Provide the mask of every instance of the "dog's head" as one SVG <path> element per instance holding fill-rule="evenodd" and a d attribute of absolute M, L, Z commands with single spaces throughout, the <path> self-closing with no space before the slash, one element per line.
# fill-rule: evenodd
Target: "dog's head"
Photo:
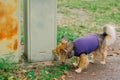
<path fill-rule="evenodd" d="M 65 62 L 67 58 L 71 58 L 73 55 L 73 50 L 72 52 L 73 46 L 73 44 L 68 42 L 66 37 L 64 35 L 61 39 L 60 43 L 56 48 L 52 50 L 52 53 L 59 58 L 60 62 L 64 63 Z"/>

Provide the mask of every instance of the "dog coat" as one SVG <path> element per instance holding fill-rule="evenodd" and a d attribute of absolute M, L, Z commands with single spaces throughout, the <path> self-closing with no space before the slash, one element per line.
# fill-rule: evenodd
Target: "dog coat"
<path fill-rule="evenodd" d="M 97 49 L 99 44 L 98 40 L 96 35 L 90 35 L 88 36 L 83 37 L 79 38 L 78 38 L 73 41 L 74 45 L 74 49 L 75 53 L 74 55 L 76 56 L 80 56 L 80 54 L 84 53 L 88 54 Z"/>

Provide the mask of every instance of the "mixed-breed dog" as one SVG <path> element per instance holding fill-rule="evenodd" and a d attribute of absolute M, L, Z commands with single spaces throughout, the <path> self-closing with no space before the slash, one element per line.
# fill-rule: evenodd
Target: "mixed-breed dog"
<path fill-rule="evenodd" d="M 103 29 L 103 33 L 99 34 L 95 33 L 96 34 L 91 34 L 86 36 L 80 37 L 76 39 L 75 39 L 71 42 L 69 42 L 65 36 L 62 36 L 60 43 L 56 48 L 52 50 L 53 55 L 57 56 L 58 57 L 60 62 L 65 63 L 65 61 L 66 61 L 74 56 L 76 57 L 76 62 L 72 64 L 77 68 L 75 71 L 75 72 L 79 73 L 83 70 L 86 69 L 89 63 L 89 62 L 94 63 L 96 59 L 97 54 L 101 54 L 102 58 L 101 56 L 101 62 L 99 63 L 104 64 L 106 64 L 107 51 L 107 47 L 113 43 L 114 43 L 114 42 L 116 39 L 116 34 L 115 27 L 112 25 L 108 24 L 104 26 Z M 92 54 L 92 59 L 90 60 L 88 60 L 88 55 L 91 54 Z"/>

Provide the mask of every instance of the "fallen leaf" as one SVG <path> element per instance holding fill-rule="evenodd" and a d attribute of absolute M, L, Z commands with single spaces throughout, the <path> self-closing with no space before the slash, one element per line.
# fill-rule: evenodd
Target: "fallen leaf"
<path fill-rule="evenodd" d="M 38 80 L 40 77 L 41 76 L 36 76 L 36 79 Z"/>
<path fill-rule="evenodd" d="M 113 54 L 109 54 L 106 56 L 113 56 Z"/>
<path fill-rule="evenodd" d="M 94 72 L 91 73 L 92 76 L 96 76 L 96 73 Z"/>
<path fill-rule="evenodd" d="M 38 72 L 41 70 L 38 68 L 36 68 L 35 71 Z"/>
<path fill-rule="evenodd" d="M 117 72 L 117 69 L 112 69 L 112 72 Z"/>
<path fill-rule="evenodd" d="M 63 71 L 65 75 L 69 75 L 69 72 L 65 70 Z"/>
<path fill-rule="evenodd" d="M 79 80 L 80 80 L 80 78 L 76 79 Z"/>
<path fill-rule="evenodd" d="M 50 80 L 59 80 L 57 78 L 53 78 Z"/>
<path fill-rule="evenodd" d="M 30 70 L 31 68 L 30 67 L 26 67 L 25 70 Z"/>
<path fill-rule="evenodd" d="M 7 79 L 9 80 L 13 80 L 14 76 L 11 76 Z"/>
<path fill-rule="evenodd" d="M 53 61 L 52 59 L 51 64 L 54 64 L 54 60 Z"/>
<path fill-rule="evenodd" d="M 26 77 L 23 79 L 21 80 L 28 80 L 28 78 Z"/>
<path fill-rule="evenodd" d="M 47 74 L 49 74 L 49 72 L 47 71 L 44 72 Z"/>
<path fill-rule="evenodd" d="M 65 77 L 67 76 L 63 75 L 61 76 L 61 80 L 65 80 Z"/>
<path fill-rule="evenodd" d="M 24 73 L 28 71 L 27 70 L 23 70 Z"/>
<path fill-rule="evenodd" d="M 120 51 L 114 51 L 115 54 L 120 55 Z"/>
<path fill-rule="evenodd" d="M 71 76 L 66 76 L 70 78 L 74 78 L 74 77 L 70 75 Z"/>
<path fill-rule="evenodd" d="M 23 80 L 27 80 L 27 77 L 25 75 L 21 75 L 21 79 Z"/>
<path fill-rule="evenodd" d="M 114 51 L 114 48 L 108 47 L 108 50 L 113 51 Z"/>
<path fill-rule="evenodd" d="M 22 74 L 24 72 L 21 70 L 19 71 L 17 71 L 16 74 Z"/>
<path fill-rule="evenodd" d="M 35 69 L 38 67 L 34 66 L 31 68 Z"/>

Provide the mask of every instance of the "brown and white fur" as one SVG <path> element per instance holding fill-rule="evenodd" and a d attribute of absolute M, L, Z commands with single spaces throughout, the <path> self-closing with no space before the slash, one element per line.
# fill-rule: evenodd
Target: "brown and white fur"
<path fill-rule="evenodd" d="M 98 47 L 95 51 L 92 52 L 92 56 L 93 56 L 91 61 L 90 62 L 94 63 L 96 59 L 97 54 L 100 53 L 102 57 L 101 58 L 101 64 L 106 64 L 107 51 L 107 47 L 113 43 L 116 39 L 115 29 L 113 25 L 108 25 L 110 24 L 106 25 L 105 25 L 103 29 L 103 33 L 101 34 L 96 34 L 99 42 L 99 46 Z M 68 42 L 66 38 L 67 37 L 62 37 L 61 42 L 56 48 L 52 51 L 54 55 L 57 55 L 60 59 L 60 60 L 63 64 L 66 60 L 67 59 L 72 57 L 73 55 L 74 57 L 74 46 L 73 42 Z M 78 69 L 75 70 L 75 72 L 80 73 L 83 69 L 87 68 L 89 62 L 88 59 L 87 55 L 84 53 L 83 53 L 78 57 L 76 57 L 76 62 L 72 64 L 75 66 L 78 66 Z M 80 61 L 80 65 L 79 63 Z"/>

